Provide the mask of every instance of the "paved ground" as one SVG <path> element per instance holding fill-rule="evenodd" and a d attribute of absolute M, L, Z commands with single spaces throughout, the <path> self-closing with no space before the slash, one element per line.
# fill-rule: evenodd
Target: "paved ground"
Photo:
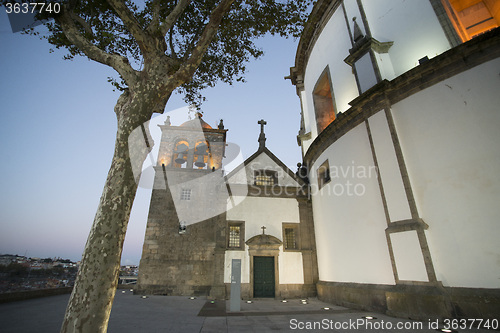
<path fill-rule="evenodd" d="M 108 328 L 108 333 L 145 332 L 204 332 L 269 332 L 273 331 L 332 332 L 409 332 L 436 333 L 434 327 L 429 328 L 429 321 L 418 322 L 394 318 L 385 315 L 364 312 L 327 304 L 310 298 L 306 304 L 302 304 L 301 300 L 290 300 L 286 303 L 271 299 L 259 299 L 250 304 L 241 301 L 241 312 L 229 312 L 229 302 L 216 301 L 213 305 L 203 297 L 192 300 L 187 297 L 165 296 L 151 296 L 143 298 L 128 291 L 119 290 L 116 295 Z M 69 295 L 62 295 L 10 303 L 0 304 L 0 332 L 5 333 L 59 332 Z M 492 332 L 484 330 L 459 330 L 459 332 Z M 377 319 L 369 320 L 362 318 L 370 315 Z"/>

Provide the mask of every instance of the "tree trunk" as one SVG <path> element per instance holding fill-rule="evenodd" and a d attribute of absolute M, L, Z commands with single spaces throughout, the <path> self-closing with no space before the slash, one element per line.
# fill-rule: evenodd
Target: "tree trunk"
<path fill-rule="evenodd" d="M 113 158 L 94 221 L 84 251 L 74 288 L 67 308 L 61 332 L 106 332 L 112 305 L 118 282 L 122 249 L 132 206 L 136 193 L 138 179 L 134 179 L 131 161 L 135 164 L 134 167 L 140 167 L 147 156 L 148 150 L 145 145 L 129 152 L 129 136 L 133 129 L 140 126 L 152 116 L 152 108 L 145 98 L 133 98 L 130 93 L 126 92 L 121 95 L 115 108 L 118 121 L 118 128 Z"/>

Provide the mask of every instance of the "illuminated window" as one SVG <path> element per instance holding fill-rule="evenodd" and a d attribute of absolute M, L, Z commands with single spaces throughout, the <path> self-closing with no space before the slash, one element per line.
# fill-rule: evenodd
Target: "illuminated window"
<path fill-rule="evenodd" d="M 331 85 L 330 81 L 329 68 L 327 67 L 319 78 L 313 91 L 313 99 L 316 119 L 318 134 L 320 133 L 336 118 L 335 113 L 334 102 L 333 98 Z"/>
<path fill-rule="evenodd" d="M 330 172 L 329 163 L 327 159 L 326 161 L 322 163 L 320 167 L 317 169 L 318 185 L 319 189 L 320 189 L 331 180 L 330 176 Z"/>
<path fill-rule="evenodd" d="M 499 26 L 500 20 L 500 2 L 496 0 L 441 0 L 449 18 L 453 25 L 457 33 L 464 42 L 473 38 L 476 36 L 495 28 Z"/>
<path fill-rule="evenodd" d="M 297 223 L 283 223 L 283 240 L 284 250 L 299 250 L 299 224 Z"/>
<path fill-rule="evenodd" d="M 227 245 L 228 249 L 243 249 L 244 239 L 244 222 L 228 222 L 228 230 Z"/>
<path fill-rule="evenodd" d="M 265 170 L 258 170 L 256 171 L 255 172 L 255 185 L 267 185 L 265 186 L 273 185 L 277 184 L 277 171 Z"/>
<path fill-rule="evenodd" d="M 191 198 L 191 189 L 182 189 L 181 194 L 181 195 L 180 199 L 183 200 L 190 200 Z"/>

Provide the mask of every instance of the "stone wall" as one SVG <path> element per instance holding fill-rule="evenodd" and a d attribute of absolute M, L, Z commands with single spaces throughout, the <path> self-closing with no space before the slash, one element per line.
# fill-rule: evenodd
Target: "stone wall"
<path fill-rule="evenodd" d="M 454 318 L 470 318 L 493 319 L 497 318 L 500 311 L 500 289 L 459 288 L 443 287 L 439 285 L 434 286 L 413 284 L 414 285 L 396 285 L 398 286 L 367 284 L 341 283 L 320 281 L 317 285 L 318 298 L 323 301 L 352 308 L 383 313 L 393 316 L 418 320 Z"/>

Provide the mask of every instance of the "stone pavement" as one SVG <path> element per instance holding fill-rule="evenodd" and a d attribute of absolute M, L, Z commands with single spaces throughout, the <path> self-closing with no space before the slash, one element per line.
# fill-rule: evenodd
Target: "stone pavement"
<path fill-rule="evenodd" d="M 429 321 L 419 322 L 390 317 L 385 315 L 349 309 L 324 303 L 315 299 L 308 299 L 306 304 L 302 304 L 301 300 L 289 300 L 285 303 L 272 299 L 257 299 L 250 303 L 241 300 L 241 312 L 233 313 L 229 312 L 229 302 L 219 301 L 212 303 L 203 297 L 193 299 L 179 296 L 150 296 L 143 298 L 139 295 L 134 295 L 128 290 L 117 290 L 108 328 L 108 333 L 141 332 L 207 332 L 269 332 L 273 331 L 306 332 L 409 332 L 436 333 L 434 327 L 429 328 Z M 5 333 L 59 332 L 69 295 L 60 295 L 23 301 L 0 304 L 0 332 Z M 489 332 L 485 330 L 459 330 L 460 332 Z M 377 319 L 369 320 L 362 317 L 373 316 Z"/>

